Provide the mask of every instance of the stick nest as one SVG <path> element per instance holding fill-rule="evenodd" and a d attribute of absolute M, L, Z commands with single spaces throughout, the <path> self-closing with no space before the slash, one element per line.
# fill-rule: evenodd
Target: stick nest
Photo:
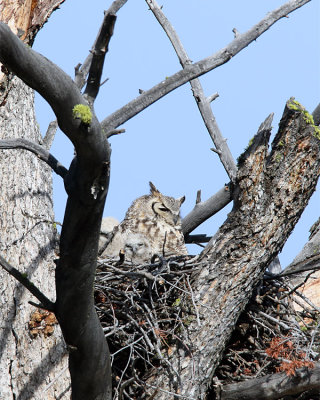
<path fill-rule="evenodd" d="M 188 342 L 187 327 L 197 316 L 193 299 L 191 275 L 201 268 L 201 264 L 197 263 L 197 257 L 184 256 L 147 265 L 136 266 L 109 259 L 100 260 L 95 285 L 95 300 L 97 311 L 109 345 L 113 372 L 114 399 L 140 399 L 149 398 L 154 389 L 152 385 L 152 376 L 155 372 L 175 375 L 169 360 L 174 349 L 179 348 L 188 353 L 192 354 L 192 343 Z M 289 278 L 276 279 L 266 275 L 242 313 L 216 372 L 216 380 L 221 384 L 243 380 L 281 371 L 293 375 L 296 368 L 303 366 L 312 367 L 319 357 L 319 310 L 309 302 L 306 302 L 296 288 L 291 288 Z"/>

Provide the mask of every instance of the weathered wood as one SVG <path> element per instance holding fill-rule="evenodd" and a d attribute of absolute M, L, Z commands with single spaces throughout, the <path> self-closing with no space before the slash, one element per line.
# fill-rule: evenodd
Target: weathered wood
<path fill-rule="evenodd" d="M 225 139 L 223 137 L 212 111 L 210 103 L 213 97 L 207 98 L 204 93 L 200 80 L 197 78 L 190 81 L 193 95 L 205 125 L 215 146 L 215 150 L 229 177 L 232 182 L 236 179 L 237 167 L 233 157 Z M 160 7 L 155 0 L 146 0 L 151 10 L 166 33 L 173 46 L 176 53 L 183 68 L 187 67 L 192 63 L 177 34 L 173 27 L 162 11 L 162 7 Z"/>
<path fill-rule="evenodd" d="M 280 124 L 278 133 L 273 142 L 271 154 L 268 153 L 268 143 L 271 126 L 271 117 L 261 127 L 252 144 L 240 159 L 236 190 L 234 192 L 234 207 L 228 218 L 199 257 L 204 264 L 202 270 L 198 275 L 193 277 L 193 286 L 194 302 L 197 306 L 197 318 L 190 324 L 185 342 L 191 352 L 174 351 L 169 358 L 172 368 L 168 380 L 164 380 L 164 371 L 156 378 L 152 377 L 152 386 L 158 388 L 155 399 L 165 399 L 165 393 L 160 389 L 170 387 L 185 398 L 204 399 L 225 345 L 240 314 L 249 299 L 253 289 L 269 264 L 280 250 L 293 229 L 315 188 L 320 172 L 320 141 L 315 136 L 315 127 L 308 122 L 307 114 L 298 106 L 289 101 Z"/>
<path fill-rule="evenodd" d="M 288 376 L 284 373 L 278 373 L 254 379 L 249 379 L 245 381 L 216 387 L 215 391 L 217 400 L 271 400 L 275 400 L 287 396 L 297 396 L 304 392 L 317 389 L 317 395 L 320 391 L 320 364 L 317 364 L 314 368 L 310 369 L 305 367 L 297 370 L 294 376 Z"/>

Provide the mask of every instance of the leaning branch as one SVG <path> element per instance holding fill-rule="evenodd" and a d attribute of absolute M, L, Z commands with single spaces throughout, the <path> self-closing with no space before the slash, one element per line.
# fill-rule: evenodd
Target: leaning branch
<path fill-rule="evenodd" d="M 33 295 L 41 302 L 40 306 L 45 309 L 49 311 L 54 311 L 55 304 L 48 299 L 27 277 L 10 264 L 0 255 L 0 263 L 1 267 L 17 280 Z"/>
<path fill-rule="evenodd" d="M 200 76 L 224 64 L 255 40 L 279 20 L 295 10 L 306 4 L 312 0 L 292 0 L 277 9 L 267 14 L 267 16 L 245 33 L 239 35 L 227 46 L 211 56 L 191 65 L 169 77 L 152 88 L 144 92 L 138 97 L 127 104 L 103 120 L 102 127 L 105 131 L 109 131 L 118 127 L 164 96 L 187 82 Z"/>
<path fill-rule="evenodd" d="M 56 174 L 60 176 L 64 179 L 68 171 L 61 163 L 42 146 L 28 140 L 21 138 L 15 139 L 8 139 L 0 140 L 0 149 L 23 149 L 29 151 L 33 153 L 40 159 L 48 164 L 53 170 Z"/>
<path fill-rule="evenodd" d="M 196 79 L 190 81 L 193 94 L 206 127 L 215 146 L 215 151 L 218 155 L 231 181 L 234 182 L 236 177 L 237 167 L 230 150 L 225 139 L 224 139 L 213 114 L 210 103 L 213 99 L 205 96 L 200 80 L 196 78 Z M 180 63 L 184 69 L 191 65 L 191 61 L 176 32 L 170 22 L 166 17 L 155 0 L 146 0 L 146 1 L 156 18 L 167 35 L 179 59 Z"/>

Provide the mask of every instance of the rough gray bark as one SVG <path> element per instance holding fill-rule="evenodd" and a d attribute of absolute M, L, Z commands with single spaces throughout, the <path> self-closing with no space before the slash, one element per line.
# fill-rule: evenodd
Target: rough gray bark
<path fill-rule="evenodd" d="M 159 375 L 152 377 L 148 383 L 155 388 L 155 399 L 166 399 L 168 387 L 184 398 L 204 399 L 226 343 L 241 312 L 244 308 L 253 290 L 267 267 L 281 249 L 299 218 L 315 188 L 320 172 L 320 141 L 315 136 L 315 127 L 307 123 L 304 111 L 299 108 L 294 111 L 289 101 L 280 124 L 279 131 L 273 142 L 272 151 L 268 155 L 268 144 L 272 118 L 269 117 L 261 127 L 252 144 L 240 159 L 237 180 L 237 189 L 234 193 L 234 207 L 228 218 L 200 256 L 199 261 L 204 263 L 200 274 L 193 277 L 192 286 L 197 318 L 191 322 L 185 342 L 190 351 L 175 350 L 170 357 L 171 373 L 168 380 L 164 380 L 164 371 L 159 371 Z"/>
<path fill-rule="evenodd" d="M 52 199 L 51 169 L 27 150 L 0 150 L 0 254 L 33 281 L 50 298 L 54 301 L 55 293 L 52 283 L 54 279 L 56 236 Z M 55 323 L 53 336 L 46 336 L 41 333 L 34 337 L 30 333 L 28 326 L 32 313 L 37 309 L 27 302 L 31 300 L 36 301 L 34 297 L 5 271 L 0 268 L 1 292 L 0 296 L 1 302 L 0 359 L 0 400 L 15 398 L 22 400 L 31 399 L 68 399 L 69 375 L 67 370 L 46 390 L 49 384 L 66 368 L 67 362 L 66 351 L 59 326 Z M 37 143 L 41 142 L 41 136 L 35 118 L 33 106 L 33 91 L 15 77 L 5 105 L 0 108 L 0 138 L 24 137 Z"/>

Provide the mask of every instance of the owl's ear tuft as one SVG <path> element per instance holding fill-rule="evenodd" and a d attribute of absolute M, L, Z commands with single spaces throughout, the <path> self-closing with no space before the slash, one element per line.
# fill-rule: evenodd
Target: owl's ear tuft
<path fill-rule="evenodd" d="M 159 195 L 160 193 L 153 183 L 151 181 L 149 182 L 150 188 L 150 193 L 154 195 Z"/>
<path fill-rule="evenodd" d="M 181 206 L 182 202 L 183 204 L 185 200 L 185 196 L 183 196 L 177 199 L 180 203 Z"/>

